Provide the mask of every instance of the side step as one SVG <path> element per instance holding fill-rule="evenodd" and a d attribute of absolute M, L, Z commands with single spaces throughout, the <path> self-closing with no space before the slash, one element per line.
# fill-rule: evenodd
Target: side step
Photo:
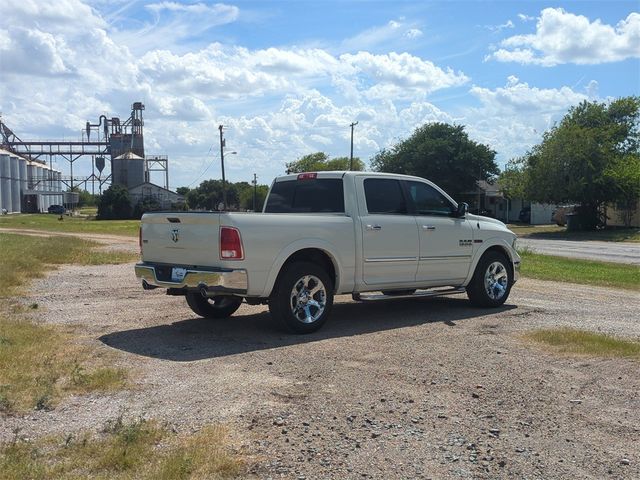
<path fill-rule="evenodd" d="M 358 293 L 354 293 L 352 297 L 354 301 L 370 302 L 396 299 L 419 298 L 431 297 L 465 293 L 466 291 L 465 287 L 455 287 L 457 288 L 452 288 L 437 290 L 419 290 L 412 294 L 408 295 L 389 295 L 368 293 L 362 294 Z"/>

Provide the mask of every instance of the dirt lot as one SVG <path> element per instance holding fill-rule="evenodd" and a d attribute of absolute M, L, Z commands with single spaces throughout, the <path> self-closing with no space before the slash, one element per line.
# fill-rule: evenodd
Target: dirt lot
<path fill-rule="evenodd" d="M 307 336 L 292 336 L 273 331 L 266 308 L 245 305 L 230 319 L 212 322 L 194 317 L 182 298 L 165 296 L 161 291 L 144 292 L 137 283 L 131 265 L 63 268 L 35 283 L 26 303 L 38 302 L 40 321 L 74 327 L 79 341 L 93 346 L 97 353 L 112 352 L 118 365 L 132 368 L 134 388 L 113 394 L 67 398 L 54 411 L 0 418 L 0 441 L 9 439 L 17 426 L 26 437 L 99 428 L 119 415 L 153 417 L 169 423 L 178 431 L 188 431 L 216 421 L 229 425 L 235 446 L 248 455 L 247 478 L 330 478 L 640 478 L 640 364 L 636 361 L 559 357 L 523 340 L 520 333 L 536 327 L 566 325 L 640 338 L 640 296 L 635 293 L 530 280 L 518 282 L 506 307 L 494 311 L 471 308 L 465 296 L 357 305 L 347 297 L 337 298 L 332 319 L 320 332 Z"/>

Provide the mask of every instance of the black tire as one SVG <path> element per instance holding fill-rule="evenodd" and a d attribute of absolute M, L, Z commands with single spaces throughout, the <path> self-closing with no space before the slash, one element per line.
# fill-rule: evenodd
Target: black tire
<path fill-rule="evenodd" d="M 239 308 L 242 302 L 242 298 L 233 296 L 217 296 L 210 298 L 205 298 L 198 292 L 188 292 L 185 296 L 187 303 L 194 313 L 202 317 L 207 318 L 220 319 L 229 317 Z"/>
<path fill-rule="evenodd" d="M 269 301 L 269 311 L 274 321 L 280 327 L 297 334 L 305 334 L 315 332 L 324 325 L 331 312 L 333 304 L 333 282 L 322 267 L 310 262 L 297 262 L 289 265 L 280 274 Z M 317 288 L 321 288 L 310 297 L 307 294 Z M 294 290 L 300 292 L 294 296 Z M 317 305 L 310 305 L 313 300 Z"/>
<path fill-rule="evenodd" d="M 513 270 L 512 265 L 508 258 L 503 254 L 496 251 L 490 251 L 483 255 L 477 265 L 473 276 L 469 284 L 466 288 L 467 294 L 472 304 L 482 307 L 497 307 L 503 304 L 508 298 L 513 282 Z"/>

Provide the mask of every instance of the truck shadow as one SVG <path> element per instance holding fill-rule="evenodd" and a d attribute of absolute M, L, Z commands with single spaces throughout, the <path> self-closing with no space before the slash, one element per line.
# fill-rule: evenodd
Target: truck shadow
<path fill-rule="evenodd" d="M 221 357 L 249 352 L 320 341 L 326 339 L 352 336 L 438 322 L 454 327 L 457 322 L 475 319 L 518 308 L 514 305 L 505 305 L 496 309 L 483 309 L 472 307 L 466 299 L 446 297 L 438 298 L 390 301 L 377 303 L 335 303 L 331 317 L 320 331 L 307 335 L 295 335 L 278 331 L 273 325 L 268 312 L 248 315 L 237 314 L 227 319 L 213 320 L 194 318 L 156 326 L 114 332 L 99 337 L 103 343 L 113 348 L 139 355 L 173 361 L 184 362 Z"/>

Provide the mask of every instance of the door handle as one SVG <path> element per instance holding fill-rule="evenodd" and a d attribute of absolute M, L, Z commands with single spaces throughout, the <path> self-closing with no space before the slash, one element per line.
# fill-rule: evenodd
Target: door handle
<path fill-rule="evenodd" d="M 431 231 L 436 229 L 436 227 L 432 225 L 424 225 L 423 224 L 422 229 L 426 231 Z"/>
<path fill-rule="evenodd" d="M 366 227 L 367 230 L 373 231 L 377 231 L 382 229 L 383 228 L 379 225 L 373 225 L 367 224 Z"/>

